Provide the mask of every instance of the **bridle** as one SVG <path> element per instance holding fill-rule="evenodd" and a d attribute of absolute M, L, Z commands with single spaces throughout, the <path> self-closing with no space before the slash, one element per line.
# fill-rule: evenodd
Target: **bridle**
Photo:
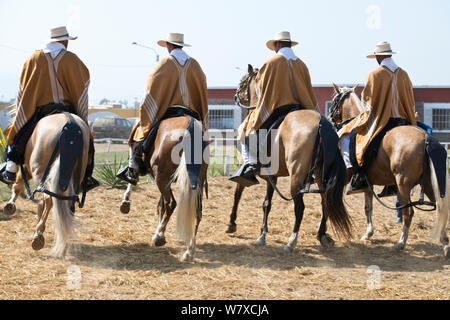
<path fill-rule="evenodd" d="M 242 79 L 236 92 L 234 99 L 235 99 L 235 103 L 240 107 L 244 109 L 253 109 L 257 106 L 250 106 L 250 85 L 251 81 L 255 78 L 258 73 L 258 69 L 255 69 L 255 70 Z M 245 90 L 244 95 L 245 93 L 245 97 L 243 101 L 239 97 L 243 90 Z"/>
<path fill-rule="evenodd" d="M 340 122 L 335 122 L 334 119 L 341 119 L 342 121 L 342 106 L 344 102 L 349 96 L 349 95 L 355 91 L 351 90 L 347 90 L 343 92 L 341 92 L 336 94 L 333 99 L 332 104 L 330 111 L 329 119 L 335 129 L 335 130 L 339 131 L 341 128 L 354 119 L 355 117 L 350 118 Z"/>

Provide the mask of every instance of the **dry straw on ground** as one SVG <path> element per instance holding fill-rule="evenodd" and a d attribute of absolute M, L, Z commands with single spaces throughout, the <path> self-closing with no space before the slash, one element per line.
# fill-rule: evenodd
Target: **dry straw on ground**
<path fill-rule="evenodd" d="M 64 261 L 50 257 L 50 249 L 54 240 L 53 219 L 49 218 L 45 233 L 46 245 L 40 252 L 34 252 L 30 244 L 36 221 L 36 203 L 22 199 L 17 200 L 18 213 L 11 217 L 0 216 L 0 230 L 3 240 L 0 249 L 0 299 L 446 299 L 450 299 L 450 262 L 442 256 L 442 246 L 430 242 L 428 237 L 433 219 L 433 213 L 416 212 L 406 249 L 401 253 L 391 252 L 389 248 L 399 239 L 401 226 L 395 224 L 395 213 L 375 205 L 374 219 L 375 233 L 371 241 L 358 241 L 366 229 L 362 195 L 347 196 L 346 201 L 355 226 L 355 238 L 348 242 L 337 241 L 334 248 L 326 249 L 321 247 L 315 237 L 320 220 L 320 201 L 318 195 L 305 195 L 306 209 L 296 250 L 290 256 L 282 252 L 292 230 L 294 218 L 292 203 L 287 203 L 275 195 L 269 222 L 269 231 L 266 248 L 254 245 L 262 223 L 261 206 L 265 192 L 264 184 L 245 190 L 238 213 L 238 230 L 233 236 L 225 233 L 233 198 L 234 185 L 225 178 L 211 178 L 208 200 L 204 200 L 203 218 L 197 239 L 198 246 L 194 264 L 178 261 L 185 248 L 174 237 L 175 217 L 170 221 L 166 235 L 168 242 L 164 247 L 156 248 L 151 245 L 151 238 L 157 225 L 156 207 L 159 196 L 156 185 L 152 183 L 142 185 L 132 194 L 132 208 L 128 215 L 121 214 L 118 209 L 122 196 L 121 191 L 98 188 L 89 194 L 85 208 L 76 212 L 84 227 L 78 246 Z M 371 276 L 368 266 L 379 266 L 378 288 L 367 286 Z M 287 193 L 288 181 L 282 178 L 280 184 L 282 192 Z"/>

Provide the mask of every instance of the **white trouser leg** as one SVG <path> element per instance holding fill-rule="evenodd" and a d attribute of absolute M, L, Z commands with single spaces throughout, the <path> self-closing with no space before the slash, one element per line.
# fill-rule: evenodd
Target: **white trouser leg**
<path fill-rule="evenodd" d="M 134 151 L 132 147 L 130 147 L 129 152 L 129 163 L 128 165 L 129 167 L 137 170 L 138 168 L 138 164 L 135 162 L 133 154 L 134 152 L 132 151 Z"/>
<path fill-rule="evenodd" d="M 256 164 L 257 162 L 257 160 L 250 154 L 249 150 L 249 146 L 246 144 L 242 143 L 241 146 L 241 150 L 243 158 L 244 164 Z"/>
<path fill-rule="evenodd" d="M 340 141 L 341 149 L 340 147 L 341 153 L 343 158 L 347 169 L 352 168 L 352 165 L 350 159 L 350 136 L 351 135 L 347 134 L 340 139 Z"/>
<path fill-rule="evenodd" d="M 16 173 L 17 171 L 17 166 L 13 161 L 9 160 L 8 159 L 6 166 L 6 171 L 13 172 L 11 173 Z"/>

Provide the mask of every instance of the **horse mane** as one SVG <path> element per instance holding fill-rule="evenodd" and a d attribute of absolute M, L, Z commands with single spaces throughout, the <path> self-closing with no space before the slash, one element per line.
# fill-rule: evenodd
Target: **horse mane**
<path fill-rule="evenodd" d="M 235 100 L 238 105 L 242 107 L 244 106 L 248 106 L 250 102 L 250 98 L 249 87 L 251 80 L 258 74 L 259 70 L 260 69 L 256 68 L 250 71 L 245 75 L 241 78 L 238 88 L 235 95 Z M 240 98 L 240 94 L 244 92 L 245 94 L 245 98 L 243 99 Z"/>

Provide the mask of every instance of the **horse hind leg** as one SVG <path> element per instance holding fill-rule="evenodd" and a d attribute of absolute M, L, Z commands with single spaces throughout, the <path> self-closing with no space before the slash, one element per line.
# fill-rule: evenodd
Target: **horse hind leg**
<path fill-rule="evenodd" d="M 234 201 L 232 209 L 232 211 L 230 214 L 230 222 L 228 223 L 226 233 L 232 233 L 236 232 L 237 228 L 236 222 L 238 206 L 242 195 L 242 193 L 245 187 L 240 184 L 237 184 L 236 187 L 234 197 Z"/>
<path fill-rule="evenodd" d="M 124 199 L 121 203 L 120 208 L 121 213 L 126 214 L 128 214 L 129 213 L 131 204 L 130 201 L 131 192 L 132 184 L 128 184 L 127 188 L 124 194 Z"/>
<path fill-rule="evenodd" d="M 403 220 L 403 226 L 401 235 L 400 239 L 391 249 L 395 251 L 403 250 L 405 248 L 409 233 L 410 227 L 414 213 L 413 207 L 409 207 L 401 209 Z M 410 202 L 410 192 L 411 188 L 404 185 L 399 185 L 397 182 L 398 190 L 398 199 L 401 207 L 402 206 Z"/>
<path fill-rule="evenodd" d="M 284 251 L 289 254 L 292 253 L 296 246 L 297 242 L 298 234 L 303 216 L 304 211 L 305 207 L 303 199 L 303 194 L 301 194 L 294 197 L 294 201 L 295 221 L 293 231 L 289 240 L 288 244 L 284 247 Z"/>
<path fill-rule="evenodd" d="M 366 232 L 361 238 L 362 242 L 368 240 L 373 236 L 374 232 L 373 224 L 372 220 L 373 206 L 373 196 L 371 192 L 364 192 L 365 204 L 364 208 L 365 212 L 367 225 Z"/>
<path fill-rule="evenodd" d="M 48 215 L 52 208 L 52 198 L 49 196 L 44 196 L 44 198 L 38 206 L 38 222 L 32 240 L 32 248 L 37 251 L 43 248 L 45 243 L 45 239 L 43 235 L 46 226 L 46 222 L 48 217 Z"/>
<path fill-rule="evenodd" d="M 272 200 L 274 192 L 274 189 L 270 183 L 269 182 L 267 183 L 266 196 L 262 207 L 263 209 L 263 224 L 261 229 L 261 233 L 259 237 L 256 242 L 257 245 L 262 246 L 266 245 L 266 235 L 268 232 L 268 217 L 269 213 L 270 213 Z M 274 180 L 274 183 L 276 183 L 276 180 Z"/>
<path fill-rule="evenodd" d="M 165 231 L 172 214 L 176 207 L 176 202 L 170 189 L 169 188 L 167 196 L 161 195 L 157 208 L 159 216 L 159 223 L 154 235 L 152 239 L 153 244 L 158 247 L 166 245 Z"/>
<path fill-rule="evenodd" d="M 322 246 L 328 248 L 334 247 L 335 243 L 331 236 L 330 236 L 326 233 L 327 229 L 326 222 L 327 224 L 327 218 L 323 211 L 322 212 L 322 216 L 318 232 L 316 237 L 319 241 Z"/>

